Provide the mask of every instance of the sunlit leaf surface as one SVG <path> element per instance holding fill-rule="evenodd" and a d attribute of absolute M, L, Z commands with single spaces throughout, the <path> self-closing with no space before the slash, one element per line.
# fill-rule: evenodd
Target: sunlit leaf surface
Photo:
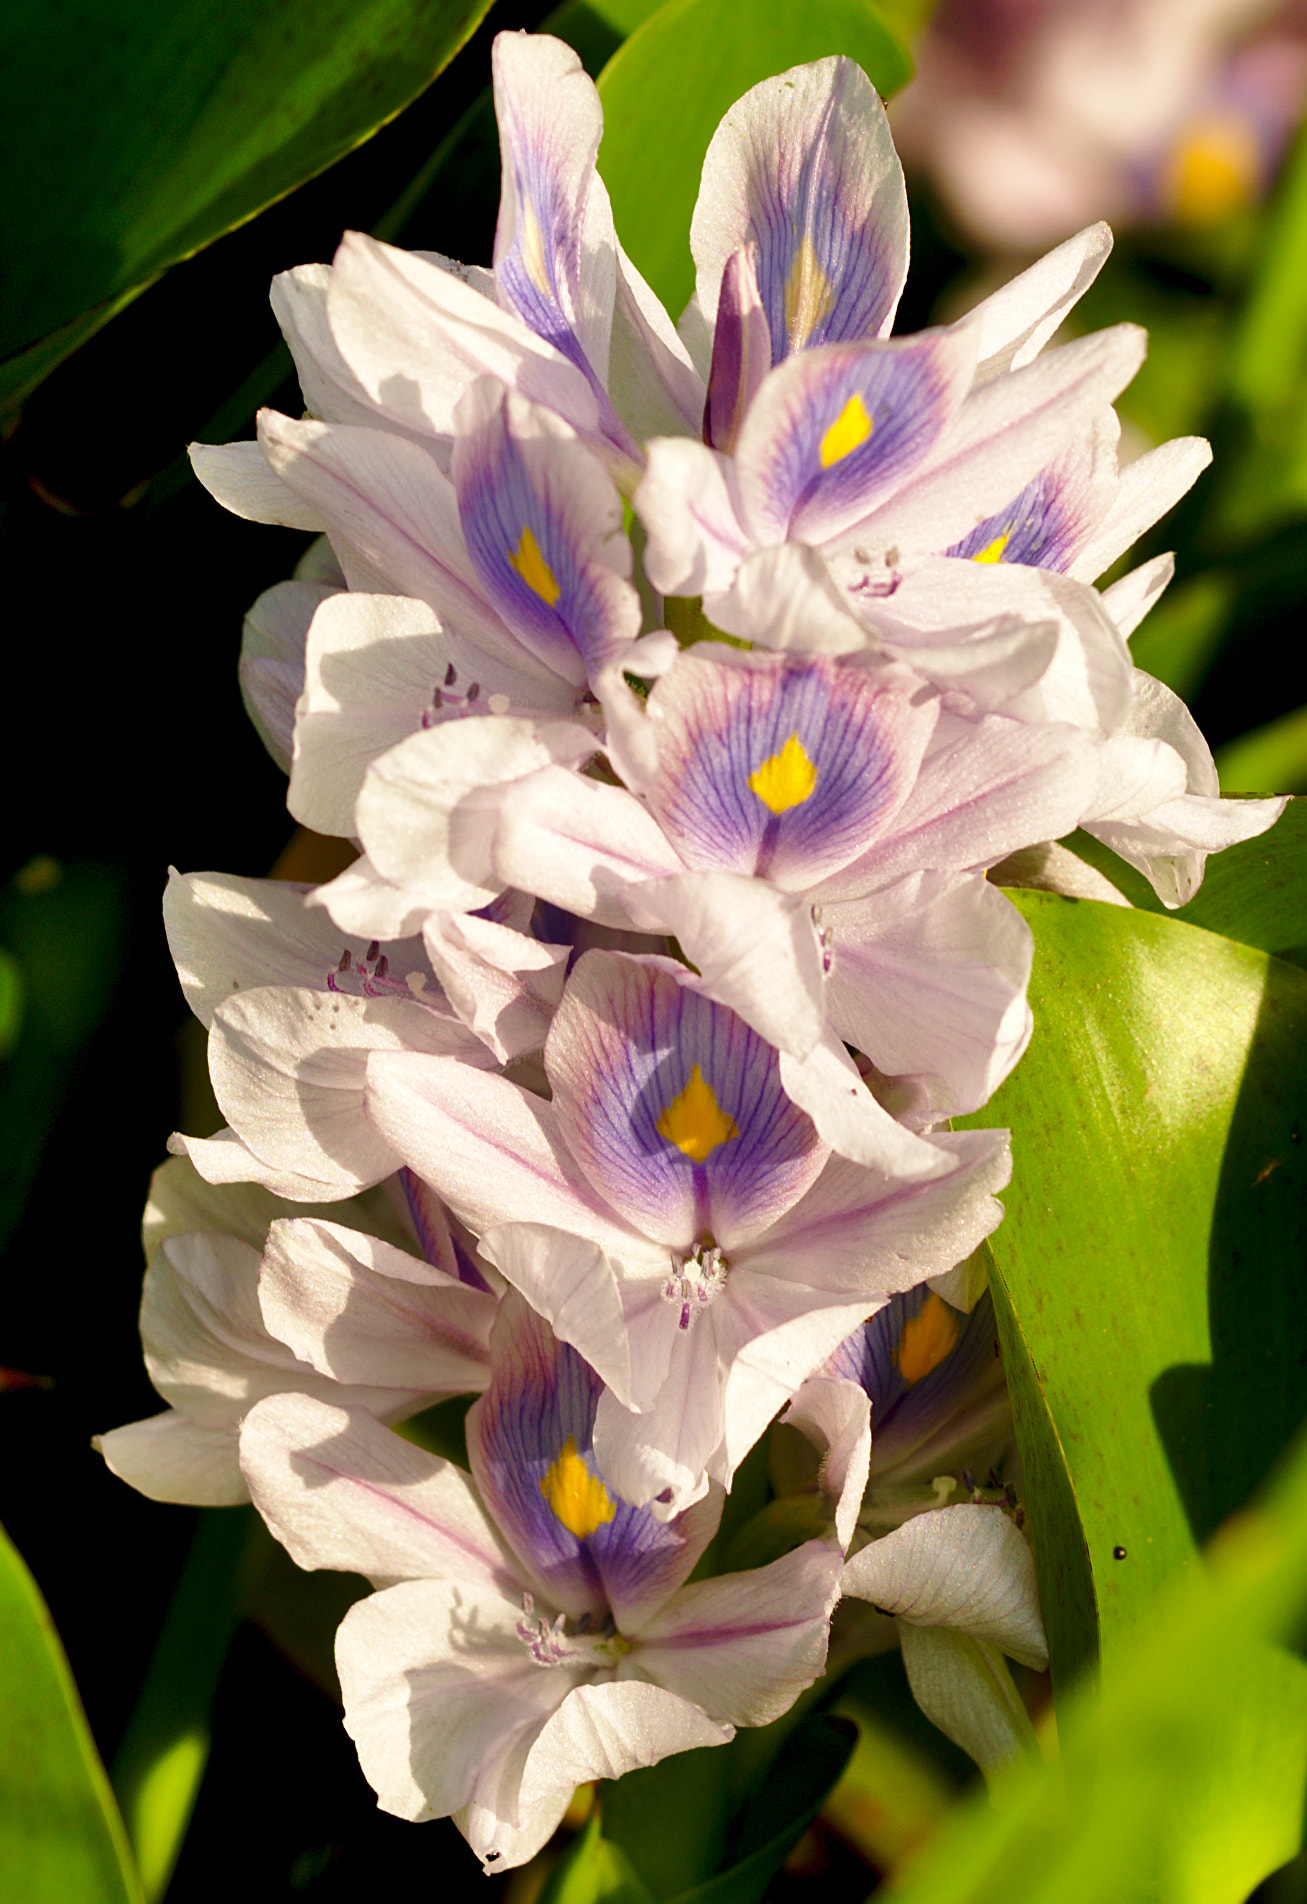
<path fill-rule="evenodd" d="M 0 360 L 0 407 L 18 400 L 53 365 L 42 339 L 69 325 L 68 349 L 153 277 L 333 163 L 414 98 L 457 50 L 485 12 L 491 0 L 203 0 L 180 8 L 154 0 L 125 0 L 110 12 L 88 0 L 52 8 L 33 0 L 18 0 L 0 30 L 2 205 L 0 220 Z"/>

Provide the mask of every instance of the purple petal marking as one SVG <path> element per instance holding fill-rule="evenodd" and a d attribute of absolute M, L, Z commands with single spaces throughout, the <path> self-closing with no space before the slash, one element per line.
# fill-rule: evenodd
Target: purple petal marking
<path fill-rule="evenodd" d="M 741 497 L 749 525 L 760 542 L 799 540 L 818 545 L 853 525 L 903 483 L 925 458 L 965 396 L 974 354 L 974 336 L 964 332 L 925 332 L 911 339 L 834 346 L 805 352 L 774 370 L 761 387 L 742 428 L 737 448 Z"/>
<path fill-rule="evenodd" d="M 864 852 L 912 787 L 936 714 L 935 703 L 915 707 L 902 692 L 878 686 L 869 672 L 821 657 L 750 656 L 730 665 L 690 654 L 654 689 L 649 701 L 660 739 L 657 778 L 649 793 L 653 812 L 689 866 L 766 877 L 786 890 L 805 891 Z M 794 756 L 795 743 L 815 774 L 809 794 L 778 810 L 757 790 L 765 763 Z"/>
<path fill-rule="evenodd" d="M 767 316 L 773 364 L 809 347 L 879 336 L 889 329 L 907 265 L 907 208 L 902 175 L 881 102 L 866 77 L 850 60 L 825 59 L 778 76 L 753 89 L 727 113 L 710 146 L 691 236 L 702 306 L 711 317 L 725 256 L 741 242 L 753 241 L 758 247 L 758 284 Z"/>
<path fill-rule="evenodd" d="M 578 960 L 546 1042 L 545 1063 L 561 1128 L 582 1169 L 613 1208 L 683 1259 L 699 1244 L 730 1246 L 766 1228 L 801 1196 L 820 1170 L 827 1154 L 807 1116 L 790 1101 L 780 1085 L 777 1052 L 728 1009 L 702 996 L 670 963 L 593 951 Z M 711 1092 L 716 1140 L 698 1158 L 663 1132 L 674 1104 L 688 1092 L 702 1105 L 705 1087 Z"/>
<path fill-rule="evenodd" d="M 562 426 L 501 386 L 478 385 L 460 407 L 452 467 L 459 515 L 471 560 L 487 595 L 524 646 L 577 687 L 639 633 L 639 602 L 622 571 L 623 556 L 629 573 L 629 546 L 622 535 L 621 499 L 599 462 Z"/>
<path fill-rule="evenodd" d="M 1069 568 L 1092 525 L 1078 507 L 1062 465 L 1054 463 L 1040 472 L 1005 509 L 983 520 L 972 532 L 944 551 L 948 556 L 1015 563 L 1064 572 Z"/>
<path fill-rule="evenodd" d="M 883 1469 L 935 1435 L 945 1423 L 968 1408 L 979 1394 L 995 1387 L 999 1351 L 991 1296 L 986 1291 L 969 1315 L 950 1308 L 923 1283 L 896 1296 L 841 1344 L 824 1371 L 854 1381 L 864 1388 L 872 1402 L 873 1470 Z M 952 1345 L 914 1381 L 911 1347 L 903 1348 L 905 1331 L 931 1302 L 942 1312 L 933 1339 L 938 1350 L 955 1330 Z"/>
<path fill-rule="evenodd" d="M 771 363 L 771 347 L 757 280 L 757 245 L 740 246 L 727 260 L 718 305 L 703 431 L 706 445 L 729 454 L 733 449 L 745 414 Z"/>
<path fill-rule="evenodd" d="M 513 1291 L 503 1299 L 492 1333 L 491 1385 L 467 1417 L 469 1458 L 481 1497 L 504 1537 L 544 1587 L 552 1604 L 593 1632 L 602 1629 L 614 1613 L 633 1603 L 658 1604 L 679 1586 L 692 1567 L 705 1538 L 701 1515 L 658 1521 L 649 1507 L 633 1507 L 604 1484 L 593 1455 L 593 1427 L 603 1383 L 575 1349 L 556 1340 L 546 1323 Z M 578 1535 L 556 1512 L 549 1495 L 560 1462 L 580 1462 L 593 1485 L 591 1531 Z"/>
<path fill-rule="evenodd" d="M 610 243 L 587 243 L 587 205 L 596 186 L 595 162 L 602 129 L 602 112 L 596 91 L 574 51 L 556 39 L 505 32 L 496 37 L 492 57 L 496 117 L 499 127 L 503 184 L 494 253 L 494 279 L 500 296 L 532 330 L 584 373 L 596 393 L 603 432 L 627 455 L 634 451 L 634 443 L 618 418 L 605 388 L 609 338 L 616 287 L 616 254 L 607 202 L 593 206 L 608 231 L 592 230 L 591 239 L 607 237 Z"/>

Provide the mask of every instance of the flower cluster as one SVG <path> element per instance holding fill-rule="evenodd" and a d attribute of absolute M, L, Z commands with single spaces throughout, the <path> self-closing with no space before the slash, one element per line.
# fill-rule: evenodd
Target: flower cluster
<path fill-rule="evenodd" d="M 969 1260 L 1000 1219 L 1007 1133 L 948 1128 L 985 1104 L 1027 1044 L 1031 934 L 988 870 L 1049 842 L 1084 826 L 1144 872 L 1169 905 L 1194 891 L 1206 852 L 1269 826 L 1278 802 L 1220 803 L 1209 753 L 1176 697 L 1132 667 L 1126 637 L 1168 578 L 1165 557 L 1098 591 L 1092 584 L 1203 468 L 1206 445 L 1182 440 L 1119 468 L 1112 402 L 1141 360 L 1136 329 L 1050 341 L 1107 251 L 1103 227 L 1074 238 L 954 325 L 890 336 L 907 262 L 907 203 L 880 99 L 856 66 L 831 58 L 767 81 L 730 110 L 710 146 L 691 234 L 699 289 L 675 329 L 620 247 L 596 164 L 600 102 L 572 51 L 553 39 L 501 34 L 493 51 L 504 186 L 491 271 L 347 236 L 332 267 L 291 271 L 273 291 L 310 414 L 260 416 L 258 443 L 194 451 L 200 479 L 233 510 L 324 535 L 300 572 L 250 611 L 241 675 L 251 715 L 288 773 L 291 814 L 358 850 L 345 873 L 315 889 L 215 875 L 173 876 L 164 910 L 183 989 L 209 1030 L 209 1072 L 227 1130 L 176 1139 L 147 1211 L 146 1360 L 169 1410 L 101 1438 L 110 1466 L 158 1499 L 254 1502 L 302 1566 L 355 1569 L 377 1586 L 345 1619 L 337 1650 L 348 1728 L 384 1807 L 408 1818 L 452 1814 L 489 1869 L 527 1859 L 555 1827 L 575 1787 L 776 1717 L 823 1671 L 837 1598 L 866 1602 L 839 1645 L 900 1643 L 921 1704 L 985 1765 L 1019 1745 L 1024 1720 L 1002 1660 L 1044 1660 L 1032 1558 L 1000 1463 L 1009 1432 L 991 1313 Z M 724 1573 L 708 1550 L 737 1467 L 779 1414 L 775 1502 L 755 1534 L 758 1564 Z M 464 1393 L 470 1473 L 425 1451 L 392 1424 Z"/>

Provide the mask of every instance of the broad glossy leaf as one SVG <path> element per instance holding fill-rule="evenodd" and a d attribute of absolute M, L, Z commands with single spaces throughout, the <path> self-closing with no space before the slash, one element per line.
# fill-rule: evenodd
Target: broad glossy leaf
<path fill-rule="evenodd" d="M 1171 1583 L 1129 1640 L 1113 1679 L 1101 1691 L 1088 1685 L 1059 1715 L 1062 1764 L 1014 1774 L 998 1807 L 967 1806 L 887 1896 L 887 1904 L 1234 1904 L 1240 1904 L 1260 1878 L 1294 1855 L 1301 1840 L 1307 1740 L 1307 1665 L 1281 1645 L 1307 1615 L 1307 1447 L 1300 1446 L 1297 1458 L 1264 1507 L 1238 1515 L 1211 1546 L 1209 1566 Z"/>
<path fill-rule="evenodd" d="M 68 1664 L 41 1594 L 17 1551 L 0 1530 L 0 1897 L 30 1904 L 143 1904 L 143 1895 L 112 1794 L 89 1731 Z"/>
<path fill-rule="evenodd" d="M 1307 1184 L 1302 1139 L 1307 1127 L 1307 976 L 1295 967 L 1172 918 L 1025 892 L 1015 897 L 1035 931 L 1034 1040 L 1027 1056 L 989 1106 L 983 1121 L 1012 1127 L 1015 1168 L 1004 1224 L 991 1240 L 1008 1356 L 1014 1370 L 1031 1520 L 1055 1672 L 1063 1683 L 1087 1663 L 1086 1609 L 1099 1629 L 1104 1672 L 1166 1578 L 1191 1566 L 1199 1543 L 1251 1493 L 1307 1411 L 1307 1277 Z"/>
<path fill-rule="evenodd" d="M 861 65 L 883 95 L 898 89 L 911 73 L 911 61 L 901 42 L 865 0 L 671 0 L 633 33 L 599 76 L 606 125 L 598 165 L 612 199 L 618 233 L 630 256 L 675 318 L 695 288 L 688 233 L 704 157 L 713 132 L 728 107 L 752 86 L 792 65 L 843 52 Z"/>
<path fill-rule="evenodd" d="M 421 92 L 473 30 L 491 0 L 194 0 L 182 8 L 162 0 L 122 0 L 111 9 L 83 0 L 52 8 L 36 0 L 16 0 L 0 30 L 0 175 L 5 181 L 0 207 L 0 409 L 20 399 L 62 355 L 169 265 L 207 244 L 350 151 Z M 42 343 L 62 327 L 70 327 L 63 342 Z"/>

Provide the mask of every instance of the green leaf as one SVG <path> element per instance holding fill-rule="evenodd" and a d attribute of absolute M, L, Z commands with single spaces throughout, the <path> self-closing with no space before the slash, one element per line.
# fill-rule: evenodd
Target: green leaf
<path fill-rule="evenodd" d="M 343 156 L 418 95 L 457 51 L 486 11 L 491 0 L 195 0 L 183 8 L 161 0 L 123 0 L 109 11 L 95 0 L 70 0 L 55 9 L 38 0 L 19 0 L 6 11 L 0 42 L 3 110 L 0 114 L 0 175 L 6 183 L 0 206 L 0 410 L 14 403 L 62 356 L 169 265 L 206 245 Z"/>
<path fill-rule="evenodd" d="M 1015 895 L 1035 934 L 1032 1048 L 982 1118 L 1013 1129 L 1014 1178 L 991 1250 L 1055 1676 L 1061 1687 L 1084 1669 L 1095 1625 L 1107 1677 L 1126 1636 L 1169 1576 L 1192 1567 L 1199 1542 L 1249 1495 L 1307 1411 L 1307 1280 L 1307 1180 L 1301 1136 L 1307 1128 L 1307 975 L 1290 965 L 1174 919 L 1032 892 Z"/>
<path fill-rule="evenodd" d="M 68 1664 L 43 1599 L 17 1551 L 0 1530 L 0 1897 L 32 1904 L 145 1904 L 112 1793 L 89 1731 Z"/>
<path fill-rule="evenodd" d="M 963 1809 L 886 1897 L 886 1904 L 1239 1904 L 1262 1876 L 1293 1855 L 1301 1839 L 1307 1730 L 1307 1665 L 1279 1645 L 1307 1615 L 1307 1446 L 1301 1446 L 1292 1467 L 1263 1507 L 1238 1515 L 1211 1547 L 1209 1570 L 1198 1568 L 1171 1584 L 1134 1633 L 1102 1695 L 1088 1685 L 1059 1715 L 1062 1763 L 1013 1774 L 1000 1811 L 977 1803 Z"/>
<path fill-rule="evenodd" d="M 1215 757 L 1221 785 L 1234 790 L 1264 787 L 1307 794 L 1307 708 L 1299 708 L 1218 748 Z"/>
<path fill-rule="evenodd" d="M 722 115 L 748 88 L 794 65 L 843 52 L 860 64 L 883 95 L 895 91 L 911 75 L 911 61 L 906 49 L 866 0 L 671 0 L 635 31 L 600 74 L 599 89 L 606 116 L 598 167 L 611 195 L 618 234 L 633 260 L 672 315 L 678 316 L 695 288 L 688 233 L 706 149 Z"/>
<path fill-rule="evenodd" d="M 248 1546 L 254 1520 L 253 1509 L 204 1509 L 144 1682 L 112 1766 L 112 1778 L 135 1854 L 147 1903 L 163 1898 L 187 1829 L 209 1754 L 211 1705 L 237 1615 L 236 1584 L 239 1565 Z"/>
<path fill-rule="evenodd" d="M 1232 352 L 1229 384 L 1265 428 L 1293 419 L 1301 396 L 1301 376 L 1307 357 L 1307 138 L 1301 137 L 1279 188 L 1268 234 L 1261 249 L 1261 262 Z"/>
<path fill-rule="evenodd" d="M 710 1880 L 680 1894 L 675 1904 L 759 1904 L 769 1883 L 812 1820 L 848 1765 L 857 1739 L 857 1725 L 849 1718 L 815 1713 L 801 1720 L 788 1734 L 768 1771 L 759 1783 L 735 1836 L 730 1865 Z"/>
<path fill-rule="evenodd" d="M 650 1894 L 635 1874 L 621 1849 L 602 1836 L 599 1815 L 597 1809 L 554 1868 L 539 1900 L 539 1904 L 654 1904 Z"/>

